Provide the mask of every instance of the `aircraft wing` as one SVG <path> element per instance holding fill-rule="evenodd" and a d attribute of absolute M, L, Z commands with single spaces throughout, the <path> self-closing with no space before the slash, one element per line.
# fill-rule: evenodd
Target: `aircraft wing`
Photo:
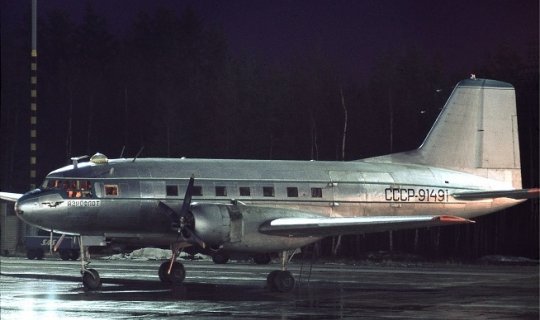
<path fill-rule="evenodd" d="M 540 195 L 540 188 L 534 188 L 530 189 L 519 189 L 513 190 L 491 191 L 483 191 L 463 192 L 451 194 L 455 199 L 466 200 L 474 200 L 489 199 L 505 197 L 506 198 L 517 199 L 515 200 L 525 199 L 538 198 Z"/>
<path fill-rule="evenodd" d="M 344 234 L 370 233 L 403 229 L 409 229 L 457 224 L 468 223 L 474 223 L 474 221 L 459 217 L 453 216 L 442 215 L 438 216 L 385 216 L 363 217 L 337 218 L 327 217 L 315 218 L 280 218 L 269 221 L 260 226 L 259 231 L 264 234 L 293 237 L 322 236 L 328 236 Z"/>
<path fill-rule="evenodd" d="M 12 202 L 16 202 L 23 194 L 12 193 L 6 192 L 0 192 L 0 199 Z"/>

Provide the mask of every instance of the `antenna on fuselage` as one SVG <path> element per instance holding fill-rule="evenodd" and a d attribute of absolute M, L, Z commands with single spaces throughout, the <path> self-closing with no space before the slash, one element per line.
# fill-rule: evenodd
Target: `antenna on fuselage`
<path fill-rule="evenodd" d="M 119 158 L 122 158 L 125 150 L 125 144 L 122 148 Z"/>
<path fill-rule="evenodd" d="M 142 152 L 144 150 L 144 146 L 142 146 L 140 150 L 138 152 L 134 158 L 132 162 L 136 162 L 135 161 Z"/>

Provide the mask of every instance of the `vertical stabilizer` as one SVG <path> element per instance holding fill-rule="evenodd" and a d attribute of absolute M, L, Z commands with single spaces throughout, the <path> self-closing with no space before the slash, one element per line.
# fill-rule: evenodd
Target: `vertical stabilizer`
<path fill-rule="evenodd" d="M 467 172 L 493 179 L 503 181 L 515 188 L 521 188 L 520 158 L 515 93 L 514 88 L 511 84 L 499 81 L 482 79 L 469 79 L 459 82 L 450 96 L 438 118 L 422 144 L 417 150 L 383 157 L 378 159 L 396 162 L 415 163 Z"/>

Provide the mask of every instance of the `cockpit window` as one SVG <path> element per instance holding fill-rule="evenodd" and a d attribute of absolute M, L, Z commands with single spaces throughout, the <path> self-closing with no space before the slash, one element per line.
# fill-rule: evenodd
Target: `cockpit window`
<path fill-rule="evenodd" d="M 108 196 L 118 196 L 118 186 L 116 185 L 106 185 L 104 186 L 105 190 L 105 195 Z"/>
<path fill-rule="evenodd" d="M 72 180 L 50 179 L 45 180 L 42 186 L 44 190 L 57 189 L 66 191 L 68 198 L 92 198 L 92 185 L 90 181 L 84 180 Z"/>

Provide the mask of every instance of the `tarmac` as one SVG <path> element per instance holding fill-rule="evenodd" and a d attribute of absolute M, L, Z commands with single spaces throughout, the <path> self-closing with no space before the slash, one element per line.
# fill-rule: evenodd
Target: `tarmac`
<path fill-rule="evenodd" d="M 161 261 L 128 261 L 94 260 L 90 266 L 99 271 L 104 284 L 100 291 L 88 292 L 82 287 L 79 261 L 64 261 L 51 257 L 39 261 L 13 257 L 0 257 L 0 319 L 164 319 L 427 319 L 539 319 L 539 266 L 515 266 L 444 264 L 413 264 L 395 263 L 367 264 L 317 263 L 313 265 L 293 261 L 288 267 L 297 280 L 295 289 L 289 293 L 272 292 L 266 286 L 266 277 L 269 272 L 279 268 L 280 264 L 260 265 L 244 262 L 216 265 L 208 261 L 183 261 L 187 274 L 185 282 L 179 286 L 173 287 L 160 283 L 157 273 Z"/>

